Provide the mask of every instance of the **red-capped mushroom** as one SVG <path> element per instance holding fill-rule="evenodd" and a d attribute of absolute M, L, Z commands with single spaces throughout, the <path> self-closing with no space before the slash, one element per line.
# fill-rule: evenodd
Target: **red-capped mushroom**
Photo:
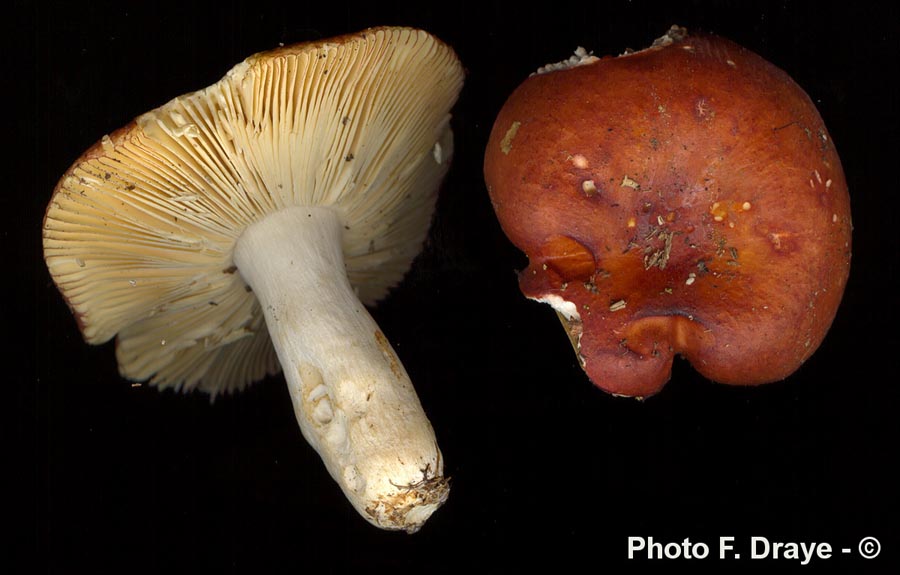
<path fill-rule="evenodd" d="M 850 200 L 839 157 L 823 122 L 810 98 L 785 72 L 746 49 L 721 37 L 693 34 L 675 26 L 648 49 L 618 57 L 596 58 L 581 51 L 567 61 L 543 68 L 518 86 L 498 114 L 485 155 L 485 179 L 504 233 L 529 257 L 529 266 L 520 273 L 520 288 L 527 297 L 551 304 L 561 317 L 585 372 L 596 385 L 615 394 L 644 397 L 657 393 L 670 377 L 674 355 L 684 356 L 704 376 L 725 384 L 753 385 L 780 380 L 794 372 L 820 345 L 838 309 L 849 273 L 851 248 Z"/>

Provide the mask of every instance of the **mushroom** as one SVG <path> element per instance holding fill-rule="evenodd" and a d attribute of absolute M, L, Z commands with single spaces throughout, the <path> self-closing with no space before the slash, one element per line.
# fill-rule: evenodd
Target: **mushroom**
<path fill-rule="evenodd" d="M 82 155 L 60 179 L 45 214 L 43 237 L 46 264 L 88 343 L 101 344 L 116 336 L 119 371 L 124 377 L 178 390 L 201 390 L 213 396 L 240 389 L 282 368 L 301 431 L 356 510 L 377 527 L 415 532 L 446 499 L 449 489 L 435 435 L 406 372 L 384 334 L 366 310 L 402 278 L 425 240 L 439 187 L 454 150 L 449 116 L 463 82 L 463 71 L 453 49 L 422 30 L 384 26 L 332 39 L 282 47 L 249 57 L 208 88 L 178 97 L 109 135 Z"/>
<path fill-rule="evenodd" d="M 673 28 L 648 49 L 600 59 L 580 49 L 575 56 L 529 77 L 513 92 L 497 115 L 484 158 L 485 180 L 502 230 L 528 256 L 529 264 L 519 275 L 519 286 L 526 297 L 549 304 L 557 311 L 584 370 L 595 385 L 614 394 L 642 397 L 653 395 L 669 380 L 674 356 L 682 355 L 706 378 L 726 384 L 753 385 L 786 379 L 820 346 L 835 317 L 848 278 L 851 254 L 851 211 L 846 182 L 834 143 L 811 99 L 787 74 L 759 56 L 725 38 Z"/>

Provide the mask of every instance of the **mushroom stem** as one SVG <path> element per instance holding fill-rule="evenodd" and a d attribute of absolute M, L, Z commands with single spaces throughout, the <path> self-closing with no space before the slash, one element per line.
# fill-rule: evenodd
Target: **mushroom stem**
<path fill-rule="evenodd" d="M 234 247 L 234 263 L 260 302 L 286 380 L 302 434 L 322 458 L 328 470 L 357 511 L 370 522 L 382 528 L 415 532 L 446 499 L 449 489 L 435 435 L 406 372 L 389 343 L 354 292 L 345 271 L 342 249 L 342 226 L 338 213 L 330 208 L 297 206 L 280 210 L 246 228 Z"/>

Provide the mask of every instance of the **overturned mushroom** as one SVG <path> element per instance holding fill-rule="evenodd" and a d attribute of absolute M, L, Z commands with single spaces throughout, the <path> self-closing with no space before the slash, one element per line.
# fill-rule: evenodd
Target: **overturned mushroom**
<path fill-rule="evenodd" d="M 796 370 L 819 347 L 835 316 L 849 274 L 851 246 L 850 203 L 842 167 L 833 143 L 812 101 L 784 72 L 742 47 L 720 37 L 690 34 L 675 26 L 648 50 L 600 59 L 584 52 L 531 76 L 514 91 L 497 116 L 485 155 L 485 178 L 497 216 L 506 234 L 530 259 L 518 282 L 525 295 L 556 308 L 586 373 L 597 386 L 616 394 L 644 397 L 655 393 L 669 380 L 673 356 L 680 354 L 705 376 L 721 383 L 752 385 L 783 379 Z"/>
<path fill-rule="evenodd" d="M 403 276 L 425 240 L 439 186 L 447 170 L 453 149 L 449 117 L 464 77 L 453 50 L 425 32 L 406 28 L 380 28 L 333 39 L 284 47 L 250 57 L 210 87 L 175 99 L 103 139 L 75 162 L 58 183 L 48 207 L 43 230 L 45 257 L 50 273 L 74 313 L 87 343 L 99 344 L 117 336 L 116 352 L 122 376 L 180 390 L 200 389 L 213 395 L 240 389 L 282 368 L 301 430 L 355 508 L 369 521 L 382 528 L 415 531 L 448 496 L 441 455 L 432 429 L 403 366 L 365 307 L 383 297 Z"/>

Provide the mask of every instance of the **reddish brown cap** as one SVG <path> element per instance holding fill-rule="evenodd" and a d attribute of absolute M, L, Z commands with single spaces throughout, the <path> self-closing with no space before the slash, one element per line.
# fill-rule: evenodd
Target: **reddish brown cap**
<path fill-rule="evenodd" d="M 497 118 L 485 154 L 485 179 L 504 233 L 530 258 L 519 279 L 524 295 L 554 305 L 566 325 L 584 369 L 597 386 L 619 395 L 648 396 L 658 391 L 669 378 L 674 355 L 683 354 L 705 377 L 728 384 L 757 384 L 786 378 L 817 349 L 833 321 L 848 277 L 851 248 L 850 203 L 842 167 L 830 135 L 810 98 L 785 72 L 737 44 L 716 36 L 694 35 L 675 27 L 649 49 L 613 58 L 580 57 L 529 78 L 510 96 Z"/>

